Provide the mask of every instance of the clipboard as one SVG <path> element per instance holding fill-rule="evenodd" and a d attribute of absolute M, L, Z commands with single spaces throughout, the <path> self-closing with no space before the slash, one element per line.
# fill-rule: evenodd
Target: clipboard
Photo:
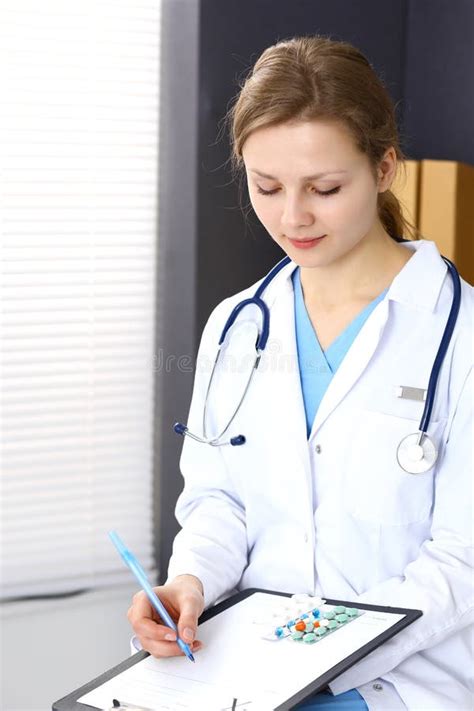
<path fill-rule="evenodd" d="M 379 606 L 325 598 L 326 604 L 335 606 L 340 605 L 371 613 L 386 613 L 402 616 L 387 629 L 374 637 L 353 652 L 299 689 L 289 697 L 274 707 L 274 711 L 290 711 L 299 703 L 307 699 L 323 689 L 334 679 L 411 624 L 422 615 L 422 611 L 414 609 Z M 139 651 L 111 669 L 52 704 L 52 711 L 98 711 L 97 707 L 82 703 L 77 700 L 96 689 L 150 656 L 148 652 Z M 205 611 L 199 619 L 199 625 L 221 614 L 236 605 L 246 600 L 257 593 L 281 597 L 291 597 L 291 593 L 285 593 L 256 588 L 252 588 L 238 593 Z M 254 704 L 249 704 L 249 711 L 260 711 Z M 279 640 L 268 644 L 280 644 Z M 109 704 L 112 705 L 112 697 Z M 131 698 L 129 702 L 135 701 Z"/>

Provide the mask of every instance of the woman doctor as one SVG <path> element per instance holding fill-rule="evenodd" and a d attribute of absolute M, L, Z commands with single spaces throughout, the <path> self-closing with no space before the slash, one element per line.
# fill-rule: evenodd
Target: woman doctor
<path fill-rule="evenodd" d="M 365 57 L 349 44 L 314 36 L 285 40 L 265 50 L 247 78 L 230 113 L 234 165 L 244 168 L 252 207 L 262 224 L 290 259 L 261 295 L 270 310 L 269 341 L 241 406 L 226 436 L 245 435 L 244 446 L 211 446 L 186 437 L 180 461 L 185 484 L 175 511 L 182 529 L 175 539 L 167 583 L 156 590 L 178 622 L 179 633 L 197 651 L 202 644 L 195 639 L 197 620 L 203 609 L 236 589 L 257 587 L 423 610 L 423 617 L 331 683 L 329 692 L 320 693 L 297 708 L 470 710 L 473 698 L 471 643 L 473 615 L 472 524 L 472 287 L 461 280 L 461 308 L 439 376 L 428 433 L 439 454 L 429 470 L 410 474 L 399 464 L 398 443 L 419 429 L 424 395 L 453 301 L 453 281 L 433 241 L 401 241 L 410 231 L 391 188 L 401 157 L 392 102 Z M 216 306 L 202 335 L 188 428 L 202 437 L 206 393 L 222 330 L 234 306 L 255 293 L 257 284 Z M 141 646 L 157 657 L 181 654 L 172 632 L 157 619 L 144 593 L 137 593 L 128 614 Z M 243 386 L 238 369 L 223 365 L 206 407 L 207 437 L 223 431 Z M 239 314 L 223 345 L 247 343 L 248 353 L 263 319 L 258 308 L 250 306 Z"/>

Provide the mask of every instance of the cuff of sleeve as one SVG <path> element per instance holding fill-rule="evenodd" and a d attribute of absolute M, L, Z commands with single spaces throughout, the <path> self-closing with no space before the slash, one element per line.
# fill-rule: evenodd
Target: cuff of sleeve
<path fill-rule="evenodd" d="M 362 667 L 361 666 L 365 660 L 362 660 L 332 681 L 328 685 L 329 688 L 334 695 L 338 695 L 355 688 L 359 688 L 366 684 L 373 683 L 369 680 L 374 678 L 371 674 L 371 669 Z M 374 664 L 373 668 L 374 672 L 376 667 Z"/>

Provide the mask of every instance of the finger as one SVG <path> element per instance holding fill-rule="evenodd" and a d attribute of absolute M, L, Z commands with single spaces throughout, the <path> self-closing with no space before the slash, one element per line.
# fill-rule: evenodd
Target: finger
<path fill-rule="evenodd" d="M 134 596 L 132 604 L 127 613 L 128 619 L 135 631 L 138 631 L 138 627 L 144 620 L 148 620 L 153 625 L 163 623 L 158 613 L 151 604 L 144 591 L 141 591 Z M 177 617 L 176 613 L 170 615 Z"/>
<path fill-rule="evenodd" d="M 195 653 L 199 651 L 204 647 L 204 643 L 199 640 L 195 640 L 190 646 L 192 652 Z"/>
<path fill-rule="evenodd" d="M 144 650 L 149 652 L 153 656 L 158 658 L 165 657 L 184 656 L 184 652 L 180 648 L 177 643 L 173 642 L 158 641 L 151 638 L 138 638 Z M 199 651 L 203 646 L 203 642 L 197 640 L 189 646 L 193 653 Z"/>
<path fill-rule="evenodd" d="M 169 627 L 145 617 L 137 620 L 133 626 L 134 632 L 139 636 L 148 637 L 157 641 L 176 641 L 177 635 L 175 631 Z"/>
<path fill-rule="evenodd" d="M 184 595 L 180 600 L 180 616 L 178 622 L 178 633 L 183 641 L 189 644 L 190 642 L 194 641 L 196 634 L 198 617 L 201 611 L 201 601 L 194 595 Z"/>
<path fill-rule="evenodd" d="M 136 635 L 140 638 L 148 639 L 157 642 L 176 642 L 177 636 L 176 632 L 172 629 L 161 624 L 158 624 L 146 618 L 142 618 L 136 625 L 134 629 Z"/>
<path fill-rule="evenodd" d="M 159 658 L 166 657 L 180 656 L 184 653 L 175 642 L 158 641 L 151 638 L 139 638 L 143 649 L 150 653 L 151 655 Z"/>
<path fill-rule="evenodd" d="M 132 604 L 128 611 L 128 616 L 129 620 L 133 625 L 133 622 L 143 617 L 152 619 L 154 616 L 154 611 L 149 600 L 143 590 L 134 595 Z"/>

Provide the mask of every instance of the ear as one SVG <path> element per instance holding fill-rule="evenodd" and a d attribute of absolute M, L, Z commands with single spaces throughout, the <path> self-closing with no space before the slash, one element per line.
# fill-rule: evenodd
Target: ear
<path fill-rule="evenodd" d="M 397 166 L 397 159 L 395 149 L 391 146 L 385 153 L 377 168 L 377 178 L 378 192 L 385 192 L 390 188 L 395 177 Z"/>

